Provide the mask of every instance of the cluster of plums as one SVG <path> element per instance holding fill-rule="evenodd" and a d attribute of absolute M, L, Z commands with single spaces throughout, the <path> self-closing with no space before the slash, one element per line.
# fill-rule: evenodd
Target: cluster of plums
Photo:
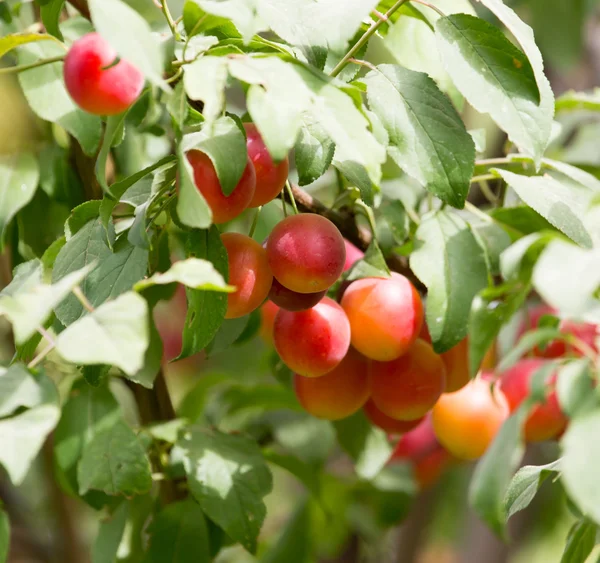
<path fill-rule="evenodd" d="M 351 265 L 362 257 L 362 252 L 345 240 L 330 220 L 310 213 L 286 217 L 274 228 L 263 246 L 246 235 L 229 232 L 220 235 L 229 259 L 229 283 L 237 288 L 228 298 L 226 318 L 239 318 L 262 306 L 262 335 L 273 343 L 281 359 L 295 374 L 295 389 L 300 405 L 316 417 L 337 421 L 362 409 L 371 422 L 398 439 L 391 461 L 410 461 L 421 486 L 429 486 L 452 459 L 471 460 L 482 456 L 506 418 L 529 396 L 532 375 L 551 359 L 579 352 L 559 340 L 523 359 L 505 373 L 494 374 L 484 362 L 480 376 L 470 381 L 468 370 L 468 344 L 466 339 L 441 356 L 434 352 L 424 319 L 421 297 L 408 279 L 394 272 L 389 278 L 364 278 L 342 286 L 337 302 L 325 293 Z M 74 43 L 66 58 L 64 68 L 65 85 L 72 98 L 82 109 L 101 116 L 124 112 L 139 97 L 145 81 L 141 73 L 125 60 L 119 60 L 115 51 L 97 33 L 89 33 Z M 254 124 L 244 124 L 249 158 L 241 178 L 232 193 L 225 197 L 211 159 L 199 150 L 186 154 L 193 170 L 195 184 L 211 209 L 215 224 L 227 223 L 246 209 L 263 205 L 279 195 L 288 177 L 288 158 L 274 164 Z M 525 440 L 534 442 L 558 437 L 568 424 L 556 397 L 554 376 L 548 380 L 546 401 L 533 407 L 523 427 Z M 574 335 L 596 350 L 597 326 L 563 321 L 560 329 Z M 530 311 L 522 331 L 536 327 L 542 315 L 555 313 L 542 305 Z"/>

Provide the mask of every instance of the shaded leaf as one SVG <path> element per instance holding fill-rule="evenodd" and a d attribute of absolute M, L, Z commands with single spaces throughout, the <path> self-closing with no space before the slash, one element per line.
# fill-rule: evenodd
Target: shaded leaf
<path fill-rule="evenodd" d="M 98 533 L 91 550 L 92 563 L 112 563 L 116 562 L 118 549 L 122 539 L 129 514 L 130 508 L 129 503 L 123 502 L 108 519 L 101 522 Z"/>

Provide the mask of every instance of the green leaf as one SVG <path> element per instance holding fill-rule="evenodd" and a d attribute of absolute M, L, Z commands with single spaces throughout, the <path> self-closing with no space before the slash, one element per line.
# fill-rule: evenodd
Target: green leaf
<path fill-rule="evenodd" d="M 6 368 L 0 368 L 0 417 L 6 417 L 21 407 L 31 408 L 43 403 L 46 395 L 46 389 L 40 385 L 39 381 L 21 364 L 14 364 Z"/>
<path fill-rule="evenodd" d="M 528 506 L 535 496 L 543 483 L 549 476 L 560 473 L 560 459 L 546 465 L 538 466 L 524 466 L 514 476 L 508 488 L 504 501 L 504 510 L 507 519 Z"/>
<path fill-rule="evenodd" d="M 73 387 L 69 397 L 63 407 L 61 417 L 54 434 L 54 452 L 55 464 L 62 474 L 60 481 L 71 494 L 77 494 L 79 489 L 77 478 L 77 464 L 82 454 L 83 450 L 97 433 L 112 427 L 121 417 L 121 413 L 118 403 L 106 385 L 94 388 L 83 381 L 78 381 Z"/>
<path fill-rule="evenodd" d="M 410 267 L 428 289 L 426 312 L 427 323 L 436 352 L 441 353 L 447 351 L 463 339 L 467 334 L 468 321 L 473 299 L 488 283 L 487 267 L 484 253 L 466 222 L 456 215 L 441 211 L 425 217 L 417 229 L 415 249 L 410 259 Z"/>
<path fill-rule="evenodd" d="M 122 129 L 127 112 L 122 112 L 121 114 L 108 116 L 106 122 L 103 140 L 101 146 L 100 151 L 96 160 L 95 173 L 98 182 L 106 193 L 109 189 L 106 178 L 106 164 L 111 148 Z"/>
<path fill-rule="evenodd" d="M 537 76 L 527 56 L 510 42 L 499 29 L 482 19 L 465 14 L 456 14 L 438 20 L 436 24 L 438 47 L 447 70 L 459 90 L 477 111 L 489 114 L 498 125 L 521 150 L 531 156 L 539 163 L 550 138 L 552 119 L 552 106 L 548 107 L 547 82 L 540 68 L 541 76 Z M 552 92 L 549 99 L 553 103 Z"/>
<path fill-rule="evenodd" d="M 49 34 L 43 33 L 32 33 L 25 32 L 21 33 L 16 33 L 4 36 L 5 37 L 0 38 L 0 57 L 2 57 L 12 50 L 21 45 L 34 42 L 51 40 L 56 41 L 56 38 Z"/>
<path fill-rule="evenodd" d="M 557 113 L 559 113 L 586 110 L 596 112 L 600 111 L 600 89 L 596 88 L 591 93 L 583 92 L 578 92 L 571 90 L 561 95 L 556 101 L 555 107 Z"/>
<path fill-rule="evenodd" d="M 504 229 L 496 223 L 482 222 L 475 224 L 471 224 L 473 233 L 476 239 L 482 248 L 486 257 L 486 261 L 490 275 L 495 276 L 500 275 L 500 257 L 503 251 L 507 249 L 511 244 L 511 239 Z"/>
<path fill-rule="evenodd" d="M 502 177 L 524 202 L 575 242 L 587 248 L 592 248 L 592 239 L 586 227 L 584 218 L 590 203 L 593 194 L 591 190 L 558 181 L 548 175 L 531 177 L 513 173 L 505 170 L 496 170 L 495 172 Z"/>
<path fill-rule="evenodd" d="M 64 83 L 62 61 L 38 67 L 19 73 L 19 82 L 31 109 L 42 119 L 58 124 L 75 137 L 86 154 L 93 155 L 97 148 L 101 138 L 102 124 L 100 117 L 92 115 L 79 109 L 67 93 Z M 19 64 L 31 64 L 43 59 L 65 55 L 64 48 L 50 41 L 25 45 L 19 49 Z"/>
<path fill-rule="evenodd" d="M 561 558 L 561 563 L 585 563 L 597 542 L 596 540 L 598 525 L 586 518 L 574 524 L 568 534 L 566 546 Z"/>
<path fill-rule="evenodd" d="M 594 381 L 590 369 L 590 361 L 586 358 L 583 358 L 571 361 L 559 368 L 556 383 L 556 392 L 561 411 L 566 414 L 569 418 L 573 418 L 588 408 L 596 406 L 596 397 L 594 391 Z"/>
<path fill-rule="evenodd" d="M 152 33 L 151 28 L 138 12 L 120 0 L 89 0 L 89 5 L 94 26 L 116 51 L 118 55 L 129 62 L 139 70 L 146 78 L 166 91 L 170 91 L 169 86 L 163 81 L 163 60 L 158 41 Z"/>
<path fill-rule="evenodd" d="M 322 176 L 327 170 L 331 164 L 335 150 L 335 145 L 321 124 L 317 121 L 309 114 L 302 115 L 302 123 L 298 137 L 295 144 L 295 161 L 299 176 L 298 183 L 301 187 L 312 183 Z"/>
<path fill-rule="evenodd" d="M 204 101 L 204 107 L 202 113 L 207 123 L 212 124 L 222 112 L 225 102 L 225 88 L 228 76 L 228 60 L 224 57 L 214 57 L 207 55 L 184 67 L 184 78 L 183 82 L 186 93 L 190 99 Z"/>
<path fill-rule="evenodd" d="M 257 32 L 265 30 L 264 24 L 261 19 L 258 13 L 258 4 L 260 0 L 229 0 L 225 2 L 221 0 L 193 0 L 196 4 L 206 12 L 213 15 L 225 18 L 230 19 L 241 34 L 247 44 Z"/>
<path fill-rule="evenodd" d="M 599 309 L 600 303 L 594 295 L 600 284 L 600 251 L 595 249 L 591 250 L 582 249 L 568 242 L 561 240 L 554 240 L 547 245 L 536 264 L 533 273 L 533 285 L 544 301 L 556 308 L 564 315 L 576 318 L 584 318 L 586 314 Z M 568 263 L 568 269 L 564 268 Z"/>
<path fill-rule="evenodd" d="M 261 563 L 278 563 L 282 562 L 291 563 L 306 563 L 311 562 L 313 537 L 311 523 L 311 513 L 307 501 L 302 501 L 292 514 L 285 526 L 283 532 L 277 540 L 264 554 L 260 559 Z"/>
<path fill-rule="evenodd" d="M 474 377 L 479 370 L 484 357 L 492 345 L 503 326 L 523 304 L 529 292 L 529 288 L 525 286 L 507 284 L 495 287 L 483 289 L 473 300 L 469 317 L 469 350 L 468 354 L 470 375 Z"/>
<path fill-rule="evenodd" d="M 46 30 L 58 39 L 62 40 L 63 36 L 60 30 L 59 23 L 60 17 L 64 6 L 65 0 L 50 0 L 40 7 L 40 13 L 42 21 Z"/>
<path fill-rule="evenodd" d="M 531 350 L 537 347 L 548 343 L 556 339 L 564 339 L 565 335 L 556 328 L 542 328 L 525 333 L 503 358 L 495 370 L 500 373 L 505 371 L 511 367 L 522 357 Z"/>
<path fill-rule="evenodd" d="M 228 286 L 223 279 L 222 275 L 216 270 L 212 263 L 206 260 L 197 258 L 188 258 L 188 259 L 176 262 L 167 272 L 162 273 L 158 273 L 135 284 L 134 289 L 140 291 L 148 287 L 173 283 L 180 283 L 190 288 L 197 290 L 201 290 L 231 292 L 235 290 L 233 286 Z"/>
<path fill-rule="evenodd" d="M 149 389 L 153 387 L 154 381 L 158 374 L 162 366 L 163 354 L 164 349 L 163 342 L 154 322 L 152 315 L 148 314 L 148 323 L 149 343 L 144 356 L 143 365 L 136 373 L 128 375 L 128 379 Z"/>
<path fill-rule="evenodd" d="M 425 74 L 408 70 L 398 65 L 380 65 L 366 76 L 368 102 L 370 107 L 380 118 L 389 136 L 388 153 L 398 165 L 444 202 L 459 208 L 464 206 L 474 168 L 475 146 L 461 119 L 448 98 L 442 94 L 432 79 Z"/>
<path fill-rule="evenodd" d="M 182 349 L 179 358 L 185 358 L 202 350 L 213 339 L 224 319 L 227 306 L 227 296 L 221 292 L 199 290 L 187 288 L 186 292 L 188 303 L 188 308 L 183 333 Z M 218 229 L 213 226 L 210 230 L 189 232 L 186 242 L 186 253 L 188 257 L 204 259 L 211 262 L 225 280 L 228 273 L 228 264 L 226 251 L 221 241 Z"/>
<path fill-rule="evenodd" d="M 73 236 L 59 252 L 52 273 L 52 279 L 55 284 L 68 274 L 95 262 L 97 265 L 81 284 L 82 291 L 93 307 L 97 307 L 109 299 L 114 298 L 131 289 L 135 283 L 144 277 L 147 271 L 148 251 L 132 245 L 124 239 L 118 241 L 112 253 L 106 243 L 106 236 L 100 218 L 90 221 Z M 81 317 L 85 311 L 82 305 L 74 295 L 69 295 L 55 310 L 58 318 L 66 327 Z"/>
<path fill-rule="evenodd" d="M 292 455 L 279 453 L 273 450 L 263 450 L 263 455 L 267 461 L 284 469 L 296 477 L 299 481 L 303 483 L 309 492 L 318 500 L 321 496 L 321 486 L 319 478 L 318 468 L 311 464 L 307 463 Z"/>
<path fill-rule="evenodd" d="M 533 30 L 519 18 L 513 9 L 508 6 L 501 0 L 480 0 L 507 28 L 517 41 L 531 64 L 539 92 L 540 102 L 539 106 L 543 116 L 537 115 L 537 126 L 547 134 L 546 144 L 549 140 L 552 128 L 552 121 L 554 109 L 554 97 L 550 83 L 544 74 L 544 64 L 540 50 L 535 40 Z M 539 166 L 539 160 L 534 153 L 534 159 Z"/>
<path fill-rule="evenodd" d="M 211 433 L 199 428 L 191 428 L 180 441 L 179 446 L 183 451 L 183 460 L 190 490 L 206 515 L 226 531 L 231 538 L 240 543 L 251 553 L 256 552 L 257 538 L 266 514 L 266 510 L 263 499 L 272 489 L 272 476 L 258 447 L 254 442 L 240 435 L 229 435 L 216 432 Z"/>
<path fill-rule="evenodd" d="M 7 561 L 10 545 L 10 521 L 8 515 L 4 510 L 0 508 L 0 563 L 6 563 Z"/>
<path fill-rule="evenodd" d="M 117 552 L 122 539 L 129 514 L 130 507 L 128 502 L 123 502 L 108 519 L 102 521 L 91 551 L 92 563 L 114 563 L 117 559 Z"/>
<path fill-rule="evenodd" d="M 106 303 L 67 327 L 56 339 L 56 350 L 66 360 L 76 364 L 111 364 L 122 369 L 127 375 L 133 375 L 143 367 L 145 354 L 149 343 L 149 334 L 147 322 L 148 310 L 146 301 L 135 292 L 128 292 Z"/>
<path fill-rule="evenodd" d="M 0 252 L 3 248 L 6 230 L 9 224 L 19 210 L 26 206 L 33 197 L 37 187 L 39 178 L 39 172 L 37 160 L 31 153 L 16 153 L 12 155 L 0 155 Z"/>
<path fill-rule="evenodd" d="M 534 232 L 518 240 L 503 252 L 500 258 L 500 270 L 502 275 L 506 280 L 519 281 L 530 283 L 535 265 L 541 254 L 547 245 L 556 238 L 555 232 Z"/>
<path fill-rule="evenodd" d="M 374 239 L 367 249 L 364 256 L 352 266 L 345 280 L 349 281 L 369 277 L 379 277 L 390 278 L 390 272 L 384 257 L 376 241 Z"/>
<path fill-rule="evenodd" d="M 209 536 L 206 522 L 202 508 L 194 500 L 189 499 L 170 504 L 161 510 L 149 528 L 150 538 L 149 548 L 143 563 L 208 563 L 213 560 L 210 555 Z"/>
<path fill-rule="evenodd" d="M 128 425 L 124 421 L 119 421 L 110 427 L 96 433 L 89 443 L 84 446 L 81 459 L 78 464 L 78 478 L 80 495 L 92 490 L 99 490 L 109 495 L 123 495 L 127 497 L 148 492 L 152 485 L 152 480 L 149 460 L 146 456 L 144 448 L 138 438 Z"/>
<path fill-rule="evenodd" d="M 54 384 L 46 375 L 39 374 L 37 381 L 41 391 L 41 403 L 15 416 L 0 420 L 0 436 L 2 436 L 2 447 L 0 451 L 0 463 L 6 470 L 13 484 L 20 485 L 24 480 L 33 461 L 41 449 L 46 437 L 55 427 L 60 416 L 59 400 L 58 393 Z"/>
<path fill-rule="evenodd" d="M 562 481 L 569 496 L 585 514 L 589 515 L 596 523 L 600 521 L 600 506 L 599 502 L 600 492 L 597 487 L 597 474 L 594 470 L 596 462 L 600 457 L 600 444 L 590 437 L 596 436 L 600 429 L 600 411 L 595 409 L 584 413 L 571 420 L 566 432 L 561 441 L 561 446 L 563 457 L 561 466 L 562 470 Z"/>
<path fill-rule="evenodd" d="M 55 285 L 40 284 L 22 291 L 18 291 L 11 296 L 0 296 L 0 315 L 6 315 L 12 324 L 16 344 L 22 344 L 32 337 L 39 327 L 43 326 L 52 313 L 53 309 L 78 285 L 91 270 L 93 266 L 89 265 L 81 269 L 72 272 L 61 279 Z"/>
<path fill-rule="evenodd" d="M 181 143 L 178 150 L 179 170 L 179 176 L 180 180 L 178 197 L 177 198 L 177 215 L 182 224 L 196 229 L 206 229 L 212 224 L 212 213 L 205 199 L 195 185 L 193 169 L 186 156 Z"/>
<path fill-rule="evenodd" d="M 476 467 L 470 484 L 469 499 L 471 505 L 482 520 L 499 536 L 505 537 L 505 528 L 506 514 L 503 500 L 505 492 L 509 486 L 513 473 L 518 466 L 524 451 L 524 447 L 521 438 L 521 428 L 527 416 L 530 405 L 526 402 L 511 416 L 505 421 L 496 437 Z"/>
<path fill-rule="evenodd" d="M 385 433 L 381 430 L 370 424 L 362 412 L 358 412 L 352 416 L 334 423 L 340 445 L 350 456 L 355 461 L 355 470 L 358 476 L 365 479 L 373 479 L 380 471 L 389 459 L 392 450 Z"/>
<path fill-rule="evenodd" d="M 244 331 L 249 321 L 249 315 L 232 319 L 225 319 L 218 330 L 214 337 L 205 349 L 208 357 L 230 349 L 230 347 L 234 344 Z"/>
<path fill-rule="evenodd" d="M 550 223 L 530 207 L 523 205 L 512 207 L 504 207 L 491 210 L 489 214 L 498 222 L 520 232 L 524 235 L 530 234 L 535 232 L 554 228 Z"/>

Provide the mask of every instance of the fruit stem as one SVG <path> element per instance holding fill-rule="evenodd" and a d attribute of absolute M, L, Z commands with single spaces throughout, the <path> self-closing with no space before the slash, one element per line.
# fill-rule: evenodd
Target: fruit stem
<path fill-rule="evenodd" d="M 293 209 L 295 214 L 299 213 L 295 199 L 289 180 L 286 180 L 286 182 L 285 187 L 289 198 Z"/>
<path fill-rule="evenodd" d="M 381 25 L 386 22 L 395 11 L 409 0 L 398 0 L 383 16 L 383 17 L 372 23 L 370 27 L 367 30 L 342 59 L 333 69 L 330 73 L 330 77 L 336 77 L 345 67 L 349 63 L 351 58 L 364 46 Z"/>
<path fill-rule="evenodd" d="M 0 74 L 8 74 L 21 72 L 38 67 L 54 63 L 63 61 L 66 57 L 63 55 L 50 58 L 40 60 L 33 63 L 17 66 L 2 68 L 0 70 Z"/>
<path fill-rule="evenodd" d="M 176 41 L 178 41 L 181 39 L 180 35 L 177 31 L 175 22 L 171 14 L 167 4 L 167 0 L 161 0 L 161 5 L 162 11 L 164 15 L 168 25 Z"/>
<path fill-rule="evenodd" d="M 412 2 L 420 4 L 434 10 L 435 11 L 441 16 L 439 17 L 446 17 L 446 15 L 444 12 L 434 5 L 430 3 L 423 0 L 411 0 Z"/>
<path fill-rule="evenodd" d="M 94 311 L 94 307 L 90 303 L 87 298 L 84 294 L 79 286 L 75 286 L 72 290 L 72 292 L 77 298 L 86 310 L 90 313 Z"/>
<path fill-rule="evenodd" d="M 362 213 L 367 219 L 372 233 L 372 237 L 377 243 L 377 233 L 376 224 L 373 212 L 374 211 L 361 200 L 359 199 L 355 201 L 355 205 Z"/>
<path fill-rule="evenodd" d="M 252 238 L 256 229 L 260 213 L 262 209 L 262 206 L 260 206 L 256 208 L 252 224 L 249 231 L 249 237 Z"/>

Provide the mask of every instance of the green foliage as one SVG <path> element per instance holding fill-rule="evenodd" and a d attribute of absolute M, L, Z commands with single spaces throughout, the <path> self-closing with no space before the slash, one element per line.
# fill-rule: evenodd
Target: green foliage
<path fill-rule="evenodd" d="M 544 482 L 561 482 L 577 520 L 568 535 L 562 562 L 584 562 L 594 548 L 600 517 L 597 471 L 599 419 L 597 335 L 563 333 L 569 322 L 600 323 L 600 197 L 599 162 L 579 158 L 581 132 L 593 131 L 600 104 L 599 91 L 565 92 L 555 101 L 543 64 L 553 70 L 574 66 L 583 48 L 583 23 L 593 3 L 532 0 L 504 4 L 501 0 L 434 0 L 432 5 L 406 0 L 200 0 L 149 2 L 130 0 L 39 0 L 35 2 L 0 2 L 0 74 L 18 73 L 17 91 L 31 111 L 0 139 L 0 314 L 12 330 L 0 347 L 0 464 L 12 485 L 27 484 L 48 471 L 62 490 L 97 511 L 98 533 L 89 546 L 92 563 L 208 562 L 221 557 L 221 549 L 236 543 L 266 563 L 335 559 L 350 537 L 380 549 L 364 555 L 382 560 L 387 528 L 404 520 L 418 491 L 422 458 L 388 465 L 394 443 L 360 411 L 334 423 L 307 415 L 294 392 L 293 373 L 256 336 L 263 331 L 261 310 L 226 321 L 228 297 L 239 289 L 230 284 L 222 231 L 246 233 L 262 244 L 276 222 L 296 207 L 330 217 L 343 235 L 366 250 L 327 293 L 337 301 L 348 283 L 364 277 L 389 277 L 396 269 L 419 281 L 434 350 L 443 354 L 468 337 L 469 376 L 476 377 L 489 348 L 499 349 L 497 374 L 549 345 L 566 345 L 568 353 L 535 372 L 527 399 L 506 421 L 474 471 L 468 497 L 477 514 L 497 535 L 506 536 L 506 520 L 529 506 Z M 298 197 L 293 206 L 269 203 L 219 227 L 197 185 L 186 153 L 201 150 L 212 162 L 224 196 L 231 197 L 249 161 L 243 122 L 255 123 L 274 164 L 290 157 L 290 181 Z M 96 116 L 79 109 L 66 89 L 62 61 L 74 41 L 90 31 L 97 31 L 118 55 L 141 71 L 147 83 L 139 99 L 120 115 Z M 522 426 L 533 406 L 546 400 L 547 385 L 553 387 L 569 425 L 559 442 L 560 459 L 518 469 L 524 449 Z M 0 563 L 8 559 L 9 505 L 0 508 Z M 523 320 L 539 298 L 554 309 L 535 328 Z M 304 490 L 290 502 L 279 486 L 279 476 Z M 54 456 L 49 472 L 46 447 Z M 44 446 L 44 464 L 35 462 Z"/>

